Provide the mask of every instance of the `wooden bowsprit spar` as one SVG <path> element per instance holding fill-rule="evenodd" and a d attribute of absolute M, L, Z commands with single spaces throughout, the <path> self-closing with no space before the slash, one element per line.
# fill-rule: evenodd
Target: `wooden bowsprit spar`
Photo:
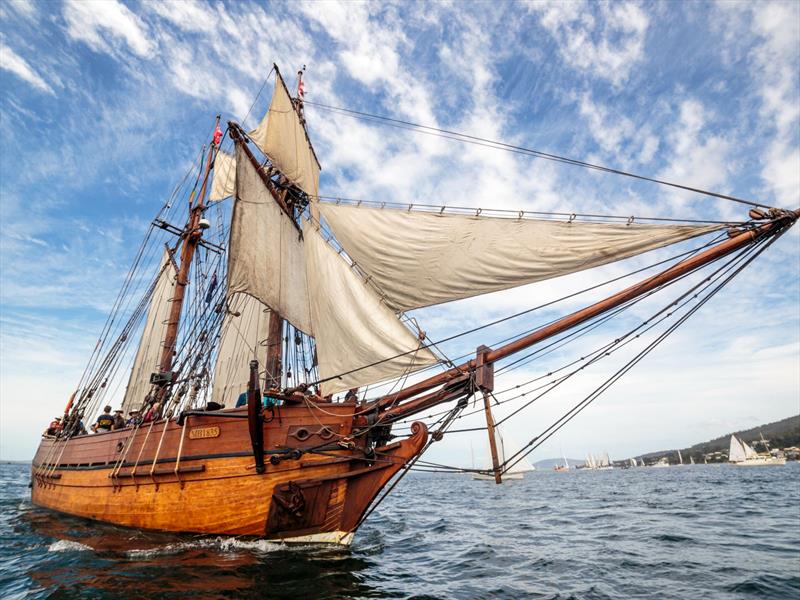
<path fill-rule="evenodd" d="M 392 423 L 412 416 L 437 405 L 455 400 L 478 390 L 482 393 L 494 473 L 496 484 L 501 482 L 500 468 L 495 440 L 493 419 L 488 395 L 493 391 L 493 364 L 499 361 L 554 336 L 565 332 L 713 262 L 744 248 L 760 239 L 778 234 L 794 224 L 800 216 L 800 209 L 792 211 L 774 210 L 769 221 L 758 225 L 746 231 L 730 230 L 730 238 L 657 274 L 627 288 L 605 299 L 562 318 L 523 337 L 493 350 L 483 346 L 478 348 L 476 358 L 375 401 L 373 406 L 379 411 L 381 421 Z M 441 385 L 441 389 L 430 391 Z"/>

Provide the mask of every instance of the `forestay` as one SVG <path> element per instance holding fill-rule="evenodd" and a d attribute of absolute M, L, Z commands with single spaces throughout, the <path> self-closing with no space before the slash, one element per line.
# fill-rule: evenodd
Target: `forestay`
<path fill-rule="evenodd" d="M 381 300 L 372 288 L 353 272 L 352 268 L 321 236 L 315 225 L 310 221 L 305 223 L 304 234 L 312 319 L 314 326 L 320 378 L 324 379 L 342 375 L 323 385 L 324 394 L 333 393 L 405 375 L 437 361 L 431 352 L 399 321 L 397 317 Z"/>
<path fill-rule="evenodd" d="M 228 311 L 224 317 L 215 370 L 212 397 L 213 401 L 229 408 L 234 407 L 240 394 L 246 391 L 250 374 L 249 361 L 255 359 L 263 366 L 266 360 L 270 313 L 269 308 L 250 295 L 240 293 L 228 298 Z"/>
<path fill-rule="evenodd" d="M 271 103 L 268 111 L 257 128 L 248 134 L 251 139 L 271 160 L 276 167 L 292 182 L 312 197 L 318 197 L 320 166 L 303 125 L 295 109 L 283 79 L 276 70 L 276 82 Z"/>
<path fill-rule="evenodd" d="M 228 294 L 241 292 L 250 294 L 275 311 L 303 332 L 313 336 L 312 322 L 310 318 L 305 259 L 301 235 L 296 225 L 274 200 L 254 167 L 241 148 L 237 147 L 236 161 L 237 169 L 236 183 L 237 197 L 232 214 L 228 268 Z"/>
<path fill-rule="evenodd" d="M 404 311 L 510 288 L 599 266 L 720 229 L 721 225 L 656 225 L 499 218 L 435 213 L 326 203 L 319 203 L 320 211 L 338 240 L 358 266 L 385 296 L 387 304 L 396 311 Z"/>
<path fill-rule="evenodd" d="M 126 415 L 130 410 L 140 408 L 151 388 L 150 378 L 151 374 L 159 370 L 159 363 L 170 312 L 171 300 L 173 296 L 177 272 L 166 249 L 161 260 L 156 283 L 152 294 L 142 335 L 137 351 L 121 408 Z"/>

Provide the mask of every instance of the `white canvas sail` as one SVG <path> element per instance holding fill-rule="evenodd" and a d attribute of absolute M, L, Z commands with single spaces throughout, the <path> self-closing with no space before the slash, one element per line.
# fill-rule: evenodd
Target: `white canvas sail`
<path fill-rule="evenodd" d="M 499 461 L 502 466 L 509 459 L 513 462 L 518 461 L 505 472 L 509 475 L 520 474 L 536 470 L 526 455 L 521 458 L 519 454 L 521 449 L 507 434 L 503 434 L 498 426 L 495 429 L 495 440 L 497 448 Z"/>
<path fill-rule="evenodd" d="M 236 161 L 235 157 L 220 150 L 217 153 L 214 163 L 213 175 L 210 193 L 208 198 L 209 202 L 213 202 L 223 200 L 234 195 L 236 190 Z"/>
<path fill-rule="evenodd" d="M 404 311 L 510 288 L 595 267 L 717 230 L 720 226 L 653 225 L 593 223 L 483 217 L 320 203 L 320 212 L 347 253 L 369 277 L 393 310 Z"/>
<path fill-rule="evenodd" d="M 729 454 L 729 462 L 740 462 L 746 460 L 747 456 L 744 448 L 741 442 L 733 434 L 730 439 Z"/>
<path fill-rule="evenodd" d="M 758 453 L 749 445 L 745 442 L 740 440 L 746 457 L 747 459 L 756 458 L 758 457 Z"/>
<path fill-rule="evenodd" d="M 292 220 L 273 199 L 256 170 L 241 148 L 237 148 L 236 173 L 236 186 L 237 200 L 234 205 L 231 223 L 230 246 L 228 261 L 228 289 L 231 294 L 238 292 L 250 294 L 285 318 L 297 328 L 310 335 L 314 333 L 310 314 L 304 250 L 300 231 Z"/>
<path fill-rule="evenodd" d="M 177 273 L 166 249 L 159 264 L 158 278 L 151 297 L 146 319 L 121 408 L 126 415 L 131 410 L 140 408 L 151 389 L 150 375 L 159 370 L 159 363 L 168 321 Z"/>
<path fill-rule="evenodd" d="M 276 72 L 276 82 L 270 106 L 267 113 L 257 128 L 249 133 L 250 138 L 271 160 L 276 167 L 290 180 L 308 194 L 315 198 L 318 196 L 320 166 L 304 127 L 295 109 L 287 88 L 280 74 Z"/>
<path fill-rule="evenodd" d="M 321 379 L 340 376 L 323 384 L 323 392 L 327 394 L 407 375 L 427 365 L 434 364 L 437 360 L 382 301 L 375 292 L 321 236 L 314 224 L 309 221 L 304 225 L 304 240 L 308 272 L 309 296 L 316 343 L 319 372 Z"/>
<path fill-rule="evenodd" d="M 257 359 L 262 368 L 266 361 L 267 347 L 265 343 L 268 337 L 270 314 L 270 309 L 249 294 L 236 294 L 227 300 L 229 312 L 224 316 L 217 360 L 215 365 L 212 401 L 229 408 L 234 407 L 240 394 L 247 390 L 250 372 L 249 363 L 251 359 Z"/>
<path fill-rule="evenodd" d="M 679 462 L 680 465 L 684 465 L 683 464 L 682 456 L 680 450 L 678 450 L 678 454 Z"/>

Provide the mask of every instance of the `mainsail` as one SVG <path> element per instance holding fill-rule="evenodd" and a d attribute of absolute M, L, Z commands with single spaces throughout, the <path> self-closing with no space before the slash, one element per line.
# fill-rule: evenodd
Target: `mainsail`
<path fill-rule="evenodd" d="M 157 281 L 153 290 L 144 327 L 121 408 L 125 414 L 142 404 L 151 387 L 150 375 L 158 370 L 163 344 L 164 337 L 170 312 L 170 303 L 174 293 L 176 271 L 169 253 L 165 250 L 162 257 Z"/>
<path fill-rule="evenodd" d="M 347 253 L 367 275 L 385 297 L 387 304 L 396 311 L 404 311 L 510 288 L 606 264 L 720 229 L 720 225 L 661 225 L 555 221 L 474 216 L 327 203 L 319 203 L 320 212 Z"/>
<path fill-rule="evenodd" d="M 732 435 L 730 440 L 729 453 L 729 462 L 740 462 L 744 461 L 749 457 L 745 448 L 746 444 L 742 442 L 734 435 Z"/>
<path fill-rule="evenodd" d="M 265 365 L 267 350 L 266 342 L 268 335 L 270 313 L 269 309 L 255 298 L 247 294 L 237 294 L 227 300 L 228 310 L 223 321 L 218 354 L 215 369 L 212 396 L 213 401 L 228 408 L 235 406 L 238 396 L 246 390 L 250 372 L 249 363 L 252 359 L 258 360 L 260 365 Z"/>
<path fill-rule="evenodd" d="M 298 329 L 315 337 L 320 378 L 337 377 L 323 387 L 325 394 L 333 393 L 404 375 L 436 362 L 435 358 L 382 301 L 378 295 L 322 237 L 315 226 L 307 224 L 302 235 L 294 222 L 277 204 L 242 148 L 237 147 L 236 199 L 231 225 L 228 271 L 228 294 L 247 293 L 279 314 Z"/>
<path fill-rule="evenodd" d="M 280 74 L 276 68 L 276 82 L 271 103 L 268 111 L 257 128 L 248 134 L 250 138 L 271 160 L 274 165 L 295 185 L 314 198 L 318 197 L 320 166 L 304 126 L 295 108 L 286 86 Z"/>
<path fill-rule="evenodd" d="M 228 290 L 230 294 L 238 292 L 248 293 L 278 313 L 298 329 L 308 334 L 314 335 L 310 315 L 304 250 L 300 231 L 294 222 L 275 201 L 261 179 L 259 174 L 241 148 L 237 147 L 236 200 L 232 215 L 228 264 Z"/>

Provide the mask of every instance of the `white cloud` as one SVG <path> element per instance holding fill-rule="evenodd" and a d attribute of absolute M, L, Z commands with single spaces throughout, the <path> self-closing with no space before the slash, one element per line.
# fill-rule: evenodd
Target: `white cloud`
<path fill-rule="evenodd" d="M 27 82 L 40 91 L 53 95 L 55 94 L 53 89 L 27 62 L 10 48 L 4 44 L 0 42 L 0 68 L 8 71 L 16 75 Z"/>
<path fill-rule="evenodd" d="M 138 57 L 147 58 L 153 54 L 155 47 L 149 36 L 146 24 L 123 4 L 117 0 L 67 0 L 64 5 L 63 15 L 67 25 L 67 33 L 74 39 L 82 41 L 95 51 L 114 53 L 122 43 Z"/>
<path fill-rule="evenodd" d="M 780 205 L 794 209 L 800 199 L 800 150 L 797 145 L 800 134 L 800 84 L 798 70 L 800 59 L 798 48 L 800 44 L 800 6 L 795 3 L 782 4 L 773 3 L 768 5 L 761 5 L 753 11 L 753 29 L 762 40 L 753 53 L 753 68 L 761 81 L 762 115 L 775 127 L 775 136 L 766 153 L 762 177 Z"/>
<path fill-rule="evenodd" d="M 644 56 L 645 39 L 649 25 L 649 18 L 639 6 L 633 3 L 619 2 L 597 4 L 582 2 L 563 2 L 537 3 L 527 5 L 533 11 L 539 13 L 541 25 L 547 29 L 559 44 L 559 51 L 567 64 L 594 77 L 607 80 L 618 86 L 626 81 L 637 64 Z M 596 12 L 591 8 L 600 8 Z"/>

